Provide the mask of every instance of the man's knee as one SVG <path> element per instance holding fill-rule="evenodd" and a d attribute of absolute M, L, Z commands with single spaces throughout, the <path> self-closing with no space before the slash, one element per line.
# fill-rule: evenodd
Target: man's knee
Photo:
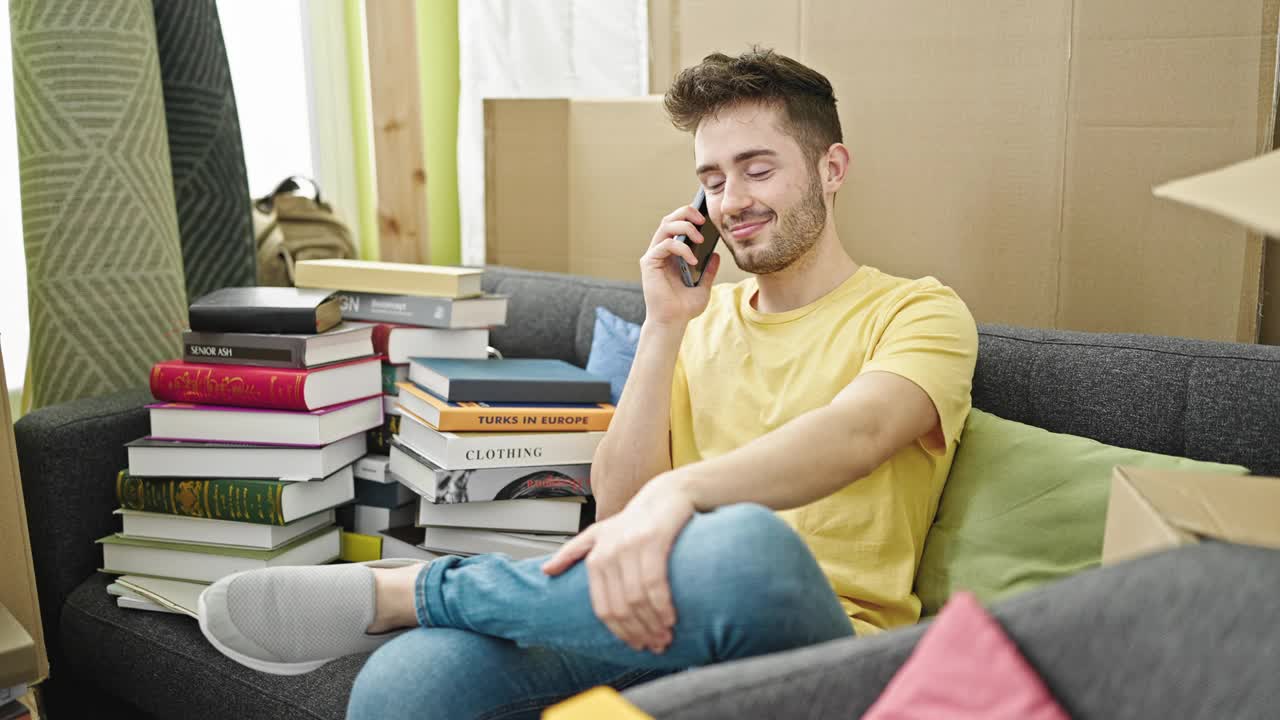
<path fill-rule="evenodd" d="M 743 503 L 720 508 L 712 512 L 695 516 L 678 539 L 670 563 L 673 583 L 682 580 L 686 588 L 699 593 L 709 591 L 719 595 L 728 587 L 751 588 L 757 593 L 773 590 L 787 590 L 793 583 L 779 583 L 779 576 L 789 576 L 799 581 L 797 589 L 808 584 L 808 580 L 822 580 L 821 573 L 803 540 L 771 510 L 759 504 Z"/>

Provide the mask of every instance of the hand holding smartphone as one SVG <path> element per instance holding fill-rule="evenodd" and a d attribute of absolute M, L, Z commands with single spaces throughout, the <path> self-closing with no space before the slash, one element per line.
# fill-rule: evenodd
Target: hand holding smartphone
<path fill-rule="evenodd" d="M 707 222 L 696 226 L 703 237 L 703 242 L 699 243 L 684 235 L 678 235 L 676 239 L 686 244 L 692 251 L 698 263 L 691 267 L 682 257 L 676 256 L 684 284 L 688 287 L 695 287 L 700 283 L 708 260 L 715 251 L 720 235 L 718 228 L 709 218 L 705 193 L 704 189 L 700 188 L 691 203 Z"/>

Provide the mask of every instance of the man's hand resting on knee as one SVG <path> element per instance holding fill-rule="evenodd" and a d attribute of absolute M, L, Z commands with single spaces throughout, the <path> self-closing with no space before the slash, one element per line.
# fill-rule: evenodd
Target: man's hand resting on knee
<path fill-rule="evenodd" d="M 621 512 L 591 526 L 562 547 L 541 569 L 549 575 L 559 575 L 582 559 L 587 567 L 590 596 L 594 612 L 609 629 L 635 651 L 647 649 L 660 654 L 672 641 L 671 630 L 676 621 L 667 572 L 668 560 L 675 539 L 694 514 L 694 504 L 678 478 L 678 472 L 660 475 L 644 485 Z"/>

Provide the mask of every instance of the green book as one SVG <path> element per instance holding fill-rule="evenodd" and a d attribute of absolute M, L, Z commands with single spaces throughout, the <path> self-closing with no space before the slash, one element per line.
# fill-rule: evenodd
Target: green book
<path fill-rule="evenodd" d="M 295 482 L 261 479 L 199 478 L 142 478 L 131 476 L 126 469 L 117 473 L 116 498 L 120 508 L 182 516 L 275 525 L 283 525 L 294 520 L 341 504 L 354 498 L 354 476 L 349 465 L 322 480 Z"/>

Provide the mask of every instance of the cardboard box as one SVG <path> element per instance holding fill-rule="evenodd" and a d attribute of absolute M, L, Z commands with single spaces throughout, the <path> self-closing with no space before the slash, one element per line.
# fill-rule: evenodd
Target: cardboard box
<path fill-rule="evenodd" d="M 34 643 L 34 652 L 29 656 L 33 662 L 30 668 L 33 682 L 47 678 L 49 670 L 37 593 L 15 443 L 2 360 L 0 355 L 0 399 L 0 444 L 0 602 L 25 630 Z M 19 657 L 28 657 L 25 653 L 19 651 Z M 0 640 L 0 645 L 7 644 L 7 640 Z"/>
<path fill-rule="evenodd" d="M 718 49 L 733 54 L 758 41 L 811 65 L 832 79 L 854 162 L 836 211 L 840 234 L 854 259 L 902 276 L 934 275 L 958 290 L 979 321 L 1094 331 L 1124 331 L 1246 341 L 1256 340 L 1264 255 L 1261 240 L 1233 224 L 1152 198 L 1149 188 L 1165 180 L 1254 156 L 1272 145 L 1276 91 L 1276 38 L 1280 0 L 1144 0 L 1116 4 L 1107 0 L 998 1 L 973 5 L 857 0 L 650 0 L 653 92 L 663 92 L 675 71 Z M 690 197 L 694 188 L 691 139 L 666 125 L 657 98 L 624 101 L 488 101 L 488 261 L 635 281 L 637 261 L 660 217 Z"/>
<path fill-rule="evenodd" d="M 1280 527 L 1276 509 L 1280 507 L 1280 478 L 1176 472 L 1120 466 L 1114 470 L 1103 541 L 1102 563 L 1112 564 L 1177 546 L 1196 543 L 1202 538 L 1280 549 Z"/>

